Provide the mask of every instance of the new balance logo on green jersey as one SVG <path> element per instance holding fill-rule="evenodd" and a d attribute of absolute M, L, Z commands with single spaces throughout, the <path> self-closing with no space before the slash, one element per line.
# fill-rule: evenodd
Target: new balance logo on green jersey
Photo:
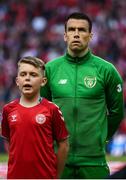
<path fill-rule="evenodd" d="M 67 79 L 63 79 L 59 80 L 58 84 L 66 84 L 67 83 Z"/>

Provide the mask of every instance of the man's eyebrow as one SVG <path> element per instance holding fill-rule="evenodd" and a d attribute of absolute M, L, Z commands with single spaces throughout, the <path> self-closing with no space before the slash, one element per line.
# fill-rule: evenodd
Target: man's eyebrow
<path fill-rule="evenodd" d="M 75 30 L 76 29 L 80 30 L 84 30 L 84 31 L 88 29 L 85 27 L 74 27 L 70 26 L 72 27 L 68 27 L 68 30 Z"/>
<path fill-rule="evenodd" d="M 69 29 L 75 29 L 77 27 L 71 26 L 69 27 L 67 28 Z"/>

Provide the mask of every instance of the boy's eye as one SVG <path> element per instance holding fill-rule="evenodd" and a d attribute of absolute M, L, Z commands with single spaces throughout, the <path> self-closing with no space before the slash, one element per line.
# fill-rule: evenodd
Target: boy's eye
<path fill-rule="evenodd" d="M 35 73 L 31 73 L 31 76 L 35 77 L 39 75 Z"/>
<path fill-rule="evenodd" d="M 29 73 L 27 74 L 26 72 L 22 72 L 21 71 L 20 76 L 24 77 L 22 76 L 26 76 L 29 74 L 29 75 L 30 76 L 37 77 L 38 75 L 39 74 L 32 72 L 34 73 L 30 73 L 30 75 Z"/>
<path fill-rule="evenodd" d="M 19 76 L 25 76 L 27 74 L 23 72 L 19 74 L 21 75 Z"/>

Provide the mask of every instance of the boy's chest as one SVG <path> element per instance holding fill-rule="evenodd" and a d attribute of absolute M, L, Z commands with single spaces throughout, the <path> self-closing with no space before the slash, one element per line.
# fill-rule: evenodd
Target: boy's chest
<path fill-rule="evenodd" d="M 39 110 L 41 109 L 34 111 L 35 110 L 31 110 L 27 111 L 29 110 L 16 109 L 16 107 L 13 111 L 8 114 L 8 120 L 10 128 L 10 129 L 14 129 L 27 130 L 30 128 L 34 130 L 36 128 L 50 128 L 51 126 L 51 115 L 46 109 L 44 110 Z"/>

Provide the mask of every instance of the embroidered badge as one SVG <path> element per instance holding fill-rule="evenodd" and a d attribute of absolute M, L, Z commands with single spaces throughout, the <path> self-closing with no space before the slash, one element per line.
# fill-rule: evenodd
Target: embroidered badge
<path fill-rule="evenodd" d="M 36 121 L 38 124 L 42 124 L 45 123 L 46 119 L 46 116 L 42 114 L 38 114 L 36 117 Z"/>
<path fill-rule="evenodd" d="M 84 83 L 86 87 L 91 88 L 93 88 L 96 84 L 97 80 L 96 77 L 94 77 L 86 76 L 84 79 Z"/>

